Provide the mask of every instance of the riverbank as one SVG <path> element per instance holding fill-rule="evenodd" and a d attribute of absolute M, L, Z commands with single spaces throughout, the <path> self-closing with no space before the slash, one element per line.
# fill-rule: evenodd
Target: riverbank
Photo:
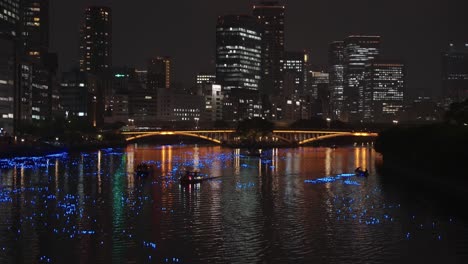
<path fill-rule="evenodd" d="M 5 158 L 26 157 L 32 157 L 49 155 L 61 153 L 69 151 L 63 147 L 56 147 L 48 145 L 15 145 L 11 144 L 13 145 L 8 145 L 0 146 L 0 158 L 5 159 Z"/>
<path fill-rule="evenodd" d="M 375 142 L 375 150 L 383 155 L 383 168 L 391 173 L 386 173 L 385 179 L 399 185 L 406 185 L 428 193 L 436 192 L 447 197 L 451 197 L 466 200 L 465 196 L 468 191 L 468 163 L 465 161 L 468 156 L 468 128 L 461 126 L 455 126 L 443 124 L 437 124 L 411 128 L 395 128 L 382 132 Z"/>
<path fill-rule="evenodd" d="M 0 146 L 0 158 L 29 157 L 33 157 L 50 155 L 67 152 L 71 152 L 90 151 L 113 147 L 125 147 L 127 143 L 117 142 L 108 143 L 78 144 L 67 145 L 61 146 L 54 146 L 45 144 L 31 145 L 6 145 Z"/>

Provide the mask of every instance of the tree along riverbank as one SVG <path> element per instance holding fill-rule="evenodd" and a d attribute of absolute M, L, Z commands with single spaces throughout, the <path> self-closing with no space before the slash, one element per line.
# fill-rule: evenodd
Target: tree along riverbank
<path fill-rule="evenodd" d="M 375 143 L 375 150 L 383 155 L 383 168 L 387 171 L 392 171 L 386 175 L 398 184 L 403 184 L 410 185 L 419 189 L 424 189 L 432 191 L 438 191 L 444 194 L 463 199 L 468 190 L 468 127 L 461 125 L 436 124 L 419 127 L 407 128 L 397 127 L 381 132 Z"/>

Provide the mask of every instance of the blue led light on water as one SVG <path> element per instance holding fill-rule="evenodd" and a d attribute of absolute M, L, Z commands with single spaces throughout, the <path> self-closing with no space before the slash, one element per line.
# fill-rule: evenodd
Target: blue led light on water
<path fill-rule="evenodd" d="M 148 242 L 144 241 L 143 244 L 146 248 L 147 247 L 151 248 L 156 249 L 157 247 L 156 243 L 150 242 Z"/>
<path fill-rule="evenodd" d="M 343 182 L 347 185 L 353 185 L 358 186 L 361 184 L 355 181 L 347 180 L 346 180 Z"/>

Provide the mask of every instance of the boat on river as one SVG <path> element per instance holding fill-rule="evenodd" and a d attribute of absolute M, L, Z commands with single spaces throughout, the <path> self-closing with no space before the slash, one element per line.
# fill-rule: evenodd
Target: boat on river
<path fill-rule="evenodd" d="M 365 177 L 369 176 L 369 173 L 367 169 L 366 170 L 362 170 L 362 169 L 363 168 L 359 167 L 355 169 L 355 172 L 356 176 Z"/>
<path fill-rule="evenodd" d="M 201 182 L 205 180 L 205 178 L 200 175 L 197 171 L 186 171 L 179 179 L 180 184 L 184 185 L 201 183 Z"/>

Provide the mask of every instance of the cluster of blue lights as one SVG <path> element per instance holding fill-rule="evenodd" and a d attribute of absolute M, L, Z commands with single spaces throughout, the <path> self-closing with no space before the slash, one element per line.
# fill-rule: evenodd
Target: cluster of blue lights
<path fill-rule="evenodd" d="M 110 148 L 101 150 L 101 155 L 114 162 L 122 157 L 123 162 L 113 165 L 118 168 L 116 172 L 107 170 L 97 171 L 97 153 L 82 154 L 75 158 L 64 153 L 42 157 L 5 159 L 0 160 L 0 168 L 11 175 L 13 170 L 17 175 L 20 169 L 25 169 L 28 173 L 23 187 L 0 185 L 0 209 L 16 207 L 26 208 L 18 220 L 0 219 L 0 226 L 8 227 L 8 231 L 13 235 L 15 240 L 20 240 L 32 229 L 69 242 L 73 239 L 78 242 L 84 238 L 102 246 L 114 237 L 131 240 L 134 244 L 152 254 L 158 250 L 156 243 L 139 240 L 137 229 L 119 229 L 109 235 L 108 227 L 103 226 L 103 216 L 94 211 L 106 212 L 112 210 L 112 220 L 116 222 L 126 220 L 133 221 L 148 216 L 148 208 L 160 215 L 170 218 L 182 212 L 178 211 L 174 214 L 173 205 L 167 203 L 162 205 L 155 203 L 160 197 L 152 189 L 172 188 L 177 184 L 181 172 L 188 168 L 195 168 L 201 171 L 200 175 L 207 178 L 218 176 L 202 173 L 214 169 L 220 171 L 233 170 L 233 162 L 237 159 L 237 168 L 246 171 L 252 169 L 267 168 L 274 169 L 277 161 L 286 160 L 283 156 L 275 157 L 275 163 L 269 158 L 255 159 L 236 154 L 209 153 L 199 157 L 195 163 L 193 152 L 185 152 L 178 156 L 172 156 L 172 161 L 144 161 L 157 169 L 168 168 L 163 175 L 157 175 L 148 179 L 131 178 L 131 172 L 127 171 L 127 158 L 123 150 Z M 383 225 L 402 222 L 402 209 L 399 203 L 383 203 L 383 192 L 379 188 L 365 193 L 355 191 L 365 188 L 344 188 L 339 184 L 334 184 L 329 187 L 334 190 L 339 188 L 350 192 L 339 192 L 340 196 L 332 194 L 328 202 L 331 208 L 329 218 L 343 223 L 356 222 L 371 228 Z M 448 225 L 443 225 L 440 220 L 430 219 L 419 220 L 416 216 L 412 216 L 413 224 L 397 235 L 409 240 L 419 236 L 430 234 L 434 240 L 448 239 L 444 229 Z M 303 181 L 309 184 L 317 184 L 340 183 L 346 185 L 367 187 L 366 178 L 359 178 L 353 173 L 345 173 L 327 177 Z M 258 182 L 249 182 L 241 176 L 231 182 L 228 174 L 227 182 L 234 185 L 241 195 L 257 188 Z M 171 263 L 182 263 L 181 259 L 175 257 L 167 258 L 159 256 L 156 261 L 153 256 L 147 256 L 150 261 Z M 197 190 L 205 185 L 220 186 L 221 179 L 214 179 L 190 189 Z M 100 183 L 81 191 L 75 190 L 83 187 L 83 180 L 97 182 L 98 176 Z M 198 197 L 187 195 L 187 189 L 181 188 L 180 197 L 175 196 L 170 199 L 177 199 L 181 197 Z M 42 256 L 38 262 L 51 263 L 50 257 Z M 56 179 L 53 172 L 60 168 L 61 173 L 66 172 Z M 12 248 L 1 247 L 2 251 L 12 251 Z M 66 189 L 61 182 L 67 180 Z M 454 220 L 450 218 L 448 223 L 453 224 Z M 87 210 L 91 207 L 100 210 Z M 129 181 L 134 181 L 130 187 Z M 161 243 L 157 241 L 160 248 Z"/>
<path fill-rule="evenodd" d="M 174 258 L 164 258 L 164 262 L 169 263 L 181 263 L 181 260 L 178 258 L 172 257 Z"/>
<path fill-rule="evenodd" d="M 51 259 L 49 257 L 45 256 L 41 256 L 39 259 L 39 262 L 42 263 L 51 263 Z"/>
<path fill-rule="evenodd" d="M 236 189 L 238 190 L 242 190 L 251 189 L 255 187 L 255 183 L 251 182 L 247 182 L 249 183 L 237 183 L 236 185 Z"/>
<path fill-rule="evenodd" d="M 143 244 L 144 247 L 153 248 L 151 249 L 156 249 L 157 247 L 156 243 L 150 242 L 148 242 L 144 241 Z"/>
<path fill-rule="evenodd" d="M 317 184 L 332 183 L 340 180 L 344 180 L 343 183 L 347 185 L 360 185 L 358 182 L 349 180 L 350 177 L 357 176 L 353 173 L 345 173 L 341 174 L 338 174 L 338 175 L 321 178 L 316 179 L 312 180 L 305 180 L 304 183 Z"/>

